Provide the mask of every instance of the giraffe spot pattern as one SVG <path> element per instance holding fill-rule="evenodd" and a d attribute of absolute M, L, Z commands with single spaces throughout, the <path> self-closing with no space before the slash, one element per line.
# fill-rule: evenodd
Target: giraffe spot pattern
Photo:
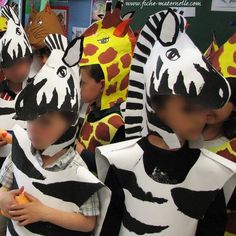
<path fill-rule="evenodd" d="M 120 104 L 125 100 L 121 98 L 116 99 L 118 100 L 112 102 L 108 105 L 110 105 L 110 107 L 112 107 L 117 104 Z"/>
<path fill-rule="evenodd" d="M 123 125 L 124 125 L 124 122 L 118 114 L 117 116 L 115 116 L 111 117 L 108 121 L 108 123 L 117 129 Z"/>
<path fill-rule="evenodd" d="M 87 56 L 91 56 L 95 54 L 96 54 L 96 53 L 99 48 L 96 46 L 92 44 L 87 44 L 84 49 L 84 55 Z"/>
<path fill-rule="evenodd" d="M 120 59 L 122 63 L 123 68 L 128 68 L 130 66 L 131 62 L 131 55 L 128 53 L 127 53 L 120 58 Z"/>
<path fill-rule="evenodd" d="M 121 91 L 127 88 L 128 87 L 129 79 L 129 74 L 127 74 L 122 81 L 120 85 L 120 89 Z"/>
<path fill-rule="evenodd" d="M 100 123 L 99 123 L 96 129 L 95 135 L 101 139 L 99 140 L 106 141 L 110 141 L 110 137 L 109 126 L 103 122 L 102 122 Z"/>
<path fill-rule="evenodd" d="M 94 24 L 85 31 L 83 35 L 84 37 L 88 37 L 94 34 L 95 34 L 98 29 L 98 24 L 96 23 Z"/>
<path fill-rule="evenodd" d="M 92 137 L 87 148 L 88 150 L 94 153 L 95 153 L 95 148 L 103 145 L 93 137 Z"/>
<path fill-rule="evenodd" d="M 111 66 L 107 67 L 108 80 L 111 81 L 112 79 L 113 78 L 117 76 L 120 72 L 120 69 L 118 67 L 118 63 L 114 63 L 116 64 L 112 64 Z"/>
<path fill-rule="evenodd" d="M 113 49 L 115 48 L 109 47 L 107 50 L 99 55 L 98 59 L 101 64 L 106 64 L 113 61 L 116 57 L 118 53 L 117 52 L 116 50 Z"/>
<path fill-rule="evenodd" d="M 93 126 L 91 126 L 89 122 L 86 122 L 83 126 L 81 130 L 82 138 L 87 141 L 87 139 L 88 141 L 90 137 L 93 132 Z"/>
<path fill-rule="evenodd" d="M 108 89 L 106 91 L 106 95 L 109 96 L 114 93 L 116 92 L 117 84 L 117 82 L 114 84 L 109 85 Z"/>
<path fill-rule="evenodd" d="M 81 64 L 86 63 L 90 62 L 89 61 L 89 59 L 85 58 L 81 58 L 80 62 Z"/>

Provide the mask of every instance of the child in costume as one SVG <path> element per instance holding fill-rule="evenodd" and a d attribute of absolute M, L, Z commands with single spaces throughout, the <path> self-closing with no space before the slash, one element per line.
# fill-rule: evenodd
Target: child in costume
<path fill-rule="evenodd" d="M 129 26 L 133 13 L 129 13 L 122 17 L 120 16 L 121 12 L 122 2 L 118 1 L 114 11 L 111 10 L 111 2 L 107 2 L 106 13 L 103 19 L 94 23 L 87 29 L 83 35 L 83 55 L 79 62 L 81 73 L 81 94 L 83 102 L 91 104 L 88 111 L 83 124 L 80 130 L 77 147 L 77 150 L 81 155 L 83 159 L 91 170 L 96 172 L 95 157 L 95 147 L 124 140 L 125 136 L 124 131 L 124 122 L 121 115 L 120 104 L 126 100 L 129 75 L 133 50 L 136 39 Z M 71 43 L 69 50 L 74 51 L 75 55 L 78 49 L 75 47 L 81 46 L 74 39 Z"/>
<path fill-rule="evenodd" d="M 98 175 L 112 191 L 111 201 L 100 235 L 132 236 L 137 235 L 190 236 L 223 235 L 226 221 L 226 202 L 233 191 L 235 184 L 229 185 L 228 181 L 236 172 L 236 165 L 206 150 L 190 148 L 189 141 L 197 139 L 201 134 L 206 122 L 208 108 L 220 108 L 228 101 L 230 94 L 230 89 L 227 82 L 208 62 L 185 33 L 186 22 L 184 17 L 170 9 L 166 11 L 161 11 L 149 17 L 147 22 L 141 31 L 134 51 L 125 118 L 128 137 L 145 137 L 98 148 L 96 158 Z M 227 186 L 228 190 L 223 194 L 222 188 Z M 135 102 L 136 106 L 129 106 Z"/>
<path fill-rule="evenodd" d="M 0 182 L 4 188 L 10 190 L 6 192 L 1 188 L 0 195 L 0 207 L 9 218 L 7 235 L 50 235 L 54 236 L 87 235 L 91 235 L 96 223 L 96 216 L 100 215 L 98 191 L 106 191 L 103 184 L 90 173 L 82 160 L 75 151 L 73 147 L 76 138 L 79 103 L 79 99 L 78 88 L 74 81 L 78 80 L 78 67 L 70 67 L 65 64 L 62 59 L 64 55 L 64 50 L 67 46 L 67 40 L 63 35 L 50 35 L 46 37 L 46 44 L 52 51 L 50 56 L 46 63 L 39 72 L 33 79 L 22 91 L 19 95 L 16 102 L 16 119 L 27 120 L 27 132 L 18 126 L 14 126 L 14 135 L 12 151 L 11 155 L 6 159 L 0 174 Z M 22 204 L 17 204 L 15 197 L 23 192 L 30 202 Z"/>
<path fill-rule="evenodd" d="M 25 29 L 27 35 L 29 39 L 29 41 L 34 51 L 34 68 L 35 72 L 36 72 L 44 65 L 50 54 L 50 49 L 45 45 L 44 40 L 47 35 L 52 34 L 58 34 L 65 35 L 65 31 L 60 23 L 58 18 L 56 14 L 52 10 L 49 3 L 47 3 L 44 10 L 37 12 L 33 5 L 32 7 L 32 11 L 29 20 L 29 22 Z M 33 70 L 32 73 L 34 73 Z"/>
<path fill-rule="evenodd" d="M 0 82 L 0 128 L 6 130 L 11 131 L 16 121 L 12 118 L 14 114 L 15 98 L 16 96 L 22 89 L 24 81 L 27 79 L 30 70 L 31 62 L 31 58 L 32 50 L 26 35 L 20 21 L 15 13 L 9 6 L 4 6 L 1 11 L 2 17 L 5 17 L 6 21 L 6 31 L 0 40 L 0 65 L 6 79 Z M 2 165 L 3 160 L 2 158 L 6 157 L 10 152 L 11 146 L 4 141 L 0 140 L 0 161 Z M 23 122 L 17 122 L 23 127 L 25 127 Z"/>
<path fill-rule="evenodd" d="M 212 53 L 209 57 L 211 63 L 227 80 L 230 86 L 231 90 L 231 96 L 228 103 L 220 109 L 216 110 L 212 110 L 209 114 L 207 120 L 207 125 L 204 130 L 203 134 L 204 138 L 204 147 L 232 161 L 236 162 L 236 150 L 235 148 L 236 140 L 236 82 L 235 63 L 233 59 L 234 52 L 236 51 L 236 45 L 235 41 L 236 37 L 236 33 L 234 33 L 218 50 Z M 236 195 L 231 200 L 228 207 L 228 222 L 225 235 L 236 235 Z"/>

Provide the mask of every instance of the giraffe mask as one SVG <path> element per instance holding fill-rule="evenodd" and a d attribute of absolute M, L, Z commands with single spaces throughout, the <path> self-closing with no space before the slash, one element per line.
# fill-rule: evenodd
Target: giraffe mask
<path fill-rule="evenodd" d="M 226 78 L 232 77 L 236 77 L 236 33 L 234 33 L 215 53 L 210 59 L 209 59 L 213 66 Z"/>
<path fill-rule="evenodd" d="M 76 63 L 79 62 L 80 66 L 86 66 L 95 64 L 99 64 L 103 70 L 105 81 L 105 86 L 101 100 L 101 110 L 111 108 L 115 103 L 120 103 L 126 100 L 129 75 L 131 65 L 132 55 L 136 39 L 134 34 L 130 28 L 130 24 L 133 14 L 132 12 L 127 13 L 125 16 L 121 17 L 122 2 L 118 1 L 114 10 L 111 10 L 111 2 L 107 2 L 106 9 L 106 13 L 103 19 L 92 24 L 83 34 L 83 53 L 80 61 L 76 61 L 77 56 L 75 52 L 79 51 L 80 44 L 77 44 L 76 41 L 78 38 L 71 42 L 68 48 L 68 51 L 72 50 L 74 55 L 74 58 L 65 57 L 65 60 L 72 60 Z"/>

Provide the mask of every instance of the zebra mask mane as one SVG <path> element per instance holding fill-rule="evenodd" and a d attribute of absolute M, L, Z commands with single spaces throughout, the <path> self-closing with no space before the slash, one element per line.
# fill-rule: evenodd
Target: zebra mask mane
<path fill-rule="evenodd" d="M 19 19 L 12 8 L 8 6 L 4 6 L 1 10 L 1 15 L 5 17 L 7 20 L 7 29 L 0 42 L 0 52 L 1 50 L 0 60 L 1 66 L 4 68 L 8 67 L 15 63 L 18 59 L 26 57 L 31 55 L 32 51 L 29 41 L 23 28 Z"/>
<path fill-rule="evenodd" d="M 79 82 L 79 68 L 75 66 L 66 65 L 63 61 L 64 52 L 67 46 L 67 40 L 65 36 L 57 34 L 51 34 L 45 38 L 45 44 L 51 49 L 51 53 L 46 63 L 38 73 L 21 92 L 18 96 L 16 102 L 16 119 L 25 120 L 27 121 L 37 119 L 39 116 L 49 112 L 54 112 L 58 111 L 65 112 L 78 113 L 79 107 L 79 89 L 77 85 Z M 75 124 L 70 128 L 66 134 L 62 137 L 50 148 L 50 152 L 42 153 L 46 155 L 52 155 L 71 144 L 74 144 L 75 137 L 77 130 L 77 120 Z"/>
<path fill-rule="evenodd" d="M 135 49 L 131 69 L 125 116 L 126 130 L 126 135 L 128 138 L 145 136 L 150 132 L 154 132 L 161 136 L 170 147 L 175 148 L 180 145 L 177 137 L 170 128 L 161 122 L 155 114 L 150 101 L 151 96 L 156 95 L 181 95 L 186 97 L 203 106 L 213 108 L 220 108 L 228 101 L 230 94 L 230 89 L 227 82 L 209 63 L 204 57 L 185 32 L 186 22 L 185 18 L 171 9 L 167 11 L 162 11 L 150 16 L 147 22 L 141 31 Z"/>

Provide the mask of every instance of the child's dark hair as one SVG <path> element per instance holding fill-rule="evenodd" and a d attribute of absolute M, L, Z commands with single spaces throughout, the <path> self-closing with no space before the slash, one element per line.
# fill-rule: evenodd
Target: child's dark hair
<path fill-rule="evenodd" d="M 73 112 L 69 112 L 64 111 L 60 112 L 61 115 L 64 119 L 70 126 L 74 124 L 75 124 L 75 123 L 78 118 L 78 114 Z"/>
<path fill-rule="evenodd" d="M 92 64 L 94 65 L 83 66 L 79 67 L 82 69 L 82 68 L 86 69 L 91 78 L 93 78 L 97 83 L 104 79 L 105 79 L 103 71 L 100 65 L 98 64 Z"/>
<path fill-rule="evenodd" d="M 223 127 L 223 133 L 226 138 L 231 139 L 236 138 L 236 112 L 234 111 L 233 111 L 228 119 L 224 122 Z M 236 78 L 230 77 L 226 79 L 227 80 L 230 86 L 231 90 L 231 96 L 229 100 L 229 102 L 231 102 L 236 108 Z"/>
<path fill-rule="evenodd" d="M 35 54 L 40 57 L 47 56 L 49 57 L 51 53 L 50 49 L 49 48 L 45 46 L 45 47 L 38 49 L 35 50 Z"/>
<path fill-rule="evenodd" d="M 155 96 L 151 96 L 151 103 L 153 107 L 163 107 L 166 101 L 172 96 L 174 95 L 153 95 Z"/>

